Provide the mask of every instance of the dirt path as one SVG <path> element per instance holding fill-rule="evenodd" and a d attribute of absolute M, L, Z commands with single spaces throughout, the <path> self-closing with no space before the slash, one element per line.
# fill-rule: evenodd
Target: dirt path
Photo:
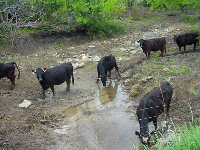
<path fill-rule="evenodd" d="M 94 60 L 96 56 L 101 57 L 113 53 L 117 58 L 122 78 L 118 78 L 114 71 L 113 72 L 116 84 L 124 86 L 122 90 L 129 94 L 134 84 L 139 84 L 138 95 L 134 97 L 130 97 L 125 100 L 128 106 L 123 106 L 124 111 L 130 114 L 130 121 L 135 119 L 135 111 L 139 101 L 149 87 L 154 87 L 156 83 L 165 81 L 162 77 L 169 77 L 174 89 L 174 93 L 170 111 L 171 118 L 176 122 L 183 122 L 192 120 L 190 116 L 191 112 L 189 106 L 190 104 L 194 116 L 195 122 L 199 122 L 199 112 L 200 74 L 199 69 L 200 65 L 199 60 L 200 56 L 199 47 L 197 52 L 192 52 L 192 47 L 188 46 L 189 53 L 179 54 L 177 45 L 173 44 L 172 35 L 187 32 L 192 28 L 182 24 L 171 24 L 173 19 L 169 18 L 170 21 L 168 27 L 162 28 L 162 25 L 166 23 L 145 27 L 145 32 L 142 30 L 135 30 L 134 23 L 129 26 L 133 30 L 109 39 L 92 40 L 84 35 L 77 35 L 67 38 L 58 38 L 51 42 L 52 39 L 45 36 L 30 36 L 22 39 L 14 43 L 14 48 L 1 48 L 1 62 L 8 62 L 15 61 L 19 65 L 21 72 L 21 79 L 16 82 L 15 90 L 9 91 L 10 82 L 6 79 L 0 80 L 0 136 L 0 148 L 5 149 L 59 149 L 59 144 L 64 145 L 69 149 L 78 149 L 83 148 L 81 144 L 76 142 L 70 135 L 54 133 L 54 130 L 70 123 L 68 114 L 62 113 L 68 108 L 79 105 L 85 102 L 94 99 L 94 94 L 98 87 L 96 83 L 97 76 L 96 67 L 97 62 Z M 87 63 L 82 69 L 78 69 L 74 71 L 75 85 L 71 87 L 71 91 L 68 93 L 64 91 L 66 84 L 56 87 L 56 96 L 52 99 L 52 93 L 47 90 L 47 98 L 43 101 L 41 87 L 36 79 L 36 76 L 31 74 L 33 69 L 55 66 L 66 61 L 70 61 L 74 63 Z M 143 53 L 139 50 L 138 46 L 133 43 L 144 36 L 150 36 L 164 36 L 167 40 L 167 54 L 158 61 L 160 64 L 167 63 L 166 68 L 174 67 L 175 69 L 185 65 L 195 73 L 165 74 L 160 69 L 157 76 L 147 73 L 152 71 L 149 67 L 152 59 L 148 61 Z M 25 99 L 32 101 L 31 107 L 25 108 L 19 108 L 19 104 Z M 149 76 L 153 76 L 153 80 L 146 82 L 141 82 L 140 78 L 144 78 Z M 152 53 L 151 57 L 155 59 L 156 53 Z M 85 147 L 88 146 L 84 139 L 75 139 L 81 140 L 86 143 Z M 89 60 L 92 65 L 86 65 Z M 106 131 L 112 128 L 105 128 Z M 137 77 L 133 81 L 133 76 Z M 195 94 L 191 95 L 192 90 Z"/>

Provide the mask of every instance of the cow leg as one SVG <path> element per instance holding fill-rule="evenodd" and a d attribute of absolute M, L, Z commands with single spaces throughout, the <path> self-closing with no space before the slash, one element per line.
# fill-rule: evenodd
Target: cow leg
<path fill-rule="evenodd" d="M 147 57 L 148 57 L 147 54 L 147 52 L 144 52 L 146 56 Z"/>
<path fill-rule="evenodd" d="M 166 49 L 165 44 L 162 48 L 161 46 L 161 55 L 159 56 L 163 56 L 164 51 L 164 49 L 166 54 Z"/>
<path fill-rule="evenodd" d="M 10 90 L 12 90 L 14 88 L 15 84 L 15 78 L 16 76 L 14 74 L 10 74 L 7 76 L 8 80 L 9 78 L 12 84 Z"/>
<path fill-rule="evenodd" d="M 111 78 L 111 71 L 109 71 L 109 75 L 106 76 L 110 78 Z"/>
<path fill-rule="evenodd" d="M 43 99 L 45 99 L 45 90 L 43 90 Z"/>
<path fill-rule="evenodd" d="M 99 83 L 100 73 L 98 71 L 98 75 L 97 82 L 96 81 L 97 85 Z"/>
<path fill-rule="evenodd" d="M 148 53 L 148 57 L 150 57 L 150 50 Z"/>
<path fill-rule="evenodd" d="M 161 50 L 160 58 L 161 57 L 163 56 L 163 50 Z"/>
<path fill-rule="evenodd" d="M 121 76 L 119 72 L 119 69 L 117 65 L 116 63 L 115 68 L 119 76 L 120 78 Z"/>
<path fill-rule="evenodd" d="M 70 83 L 71 75 L 70 78 L 68 78 L 66 82 L 67 84 L 66 90 L 69 92 L 70 90 Z"/>
<path fill-rule="evenodd" d="M 181 47 L 179 47 L 179 51 L 181 54 Z"/>
<path fill-rule="evenodd" d="M 55 96 L 54 84 L 53 86 L 52 84 L 51 89 L 53 93 L 53 96 Z"/>
<path fill-rule="evenodd" d="M 194 53 L 196 50 L 196 41 L 194 44 L 194 51 L 193 49 Z"/>
<path fill-rule="evenodd" d="M 169 110 L 170 104 L 167 105 L 166 116 L 168 117 L 169 116 L 168 112 Z"/>
<path fill-rule="evenodd" d="M 184 53 L 186 50 L 186 44 L 184 47 Z"/>
<path fill-rule="evenodd" d="M 155 127 L 155 131 L 157 128 L 157 118 L 153 118 L 152 121 L 153 119 L 153 123 Z"/>

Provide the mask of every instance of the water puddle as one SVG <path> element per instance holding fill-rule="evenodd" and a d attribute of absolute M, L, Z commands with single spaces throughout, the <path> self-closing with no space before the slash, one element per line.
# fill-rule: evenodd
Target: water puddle
<path fill-rule="evenodd" d="M 85 149 L 87 146 L 90 149 L 114 149 L 116 150 L 129 149 L 133 146 L 131 142 L 137 141 L 138 144 L 139 140 L 135 136 L 135 130 L 139 130 L 139 125 L 136 120 L 130 119 L 135 114 L 130 114 L 125 112 L 126 108 L 131 104 L 124 102 L 129 97 L 123 90 L 121 85 L 116 83 L 111 79 L 107 86 L 108 87 L 103 87 L 99 83 L 98 89 L 94 94 L 94 100 L 89 101 L 82 104 L 78 106 L 67 108 L 63 113 L 67 114 L 69 123 L 59 128 L 54 130 L 54 132 L 65 135 L 70 136 L 72 143 L 67 143 L 70 144 L 76 143 L 78 145 L 78 149 Z M 67 148 L 67 145 L 62 145 L 63 148 Z"/>

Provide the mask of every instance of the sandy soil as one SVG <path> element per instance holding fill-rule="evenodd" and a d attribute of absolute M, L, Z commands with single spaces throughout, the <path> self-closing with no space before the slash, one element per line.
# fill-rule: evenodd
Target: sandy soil
<path fill-rule="evenodd" d="M 131 97 L 126 101 L 132 101 L 133 104 L 126 111 L 134 113 L 140 100 L 148 89 L 164 82 L 163 77 L 168 77 L 174 89 L 173 99 L 170 110 L 170 116 L 175 123 L 182 123 L 192 121 L 191 113 L 192 111 L 195 123 L 199 123 L 200 105 L 199 107 L 200 87 L 200 47 L 193 53 L 193 46 L 187 46 L 187 53 L 179 53 L 177 45 L 173 43 L 172 35 L 188 32 L 193 27 L 180 23 L 179 16 L 172 16 L 162 15 L 166 18 L 161 21 L 156 22 L 152 25 L 136 24 L 134 21 L 128 24 L 128 31 L 122 34 L 110 38 L 98 39 L 94 40 L 87 36 L 81 33 L 72 36 L 56 38 L 56 35 L 38 34 L 30 34 L 29 36 L 23 37 L 15 41 L 6 47 L 2 47 L 0 52 L 1 56 L 0 61 L 5 63 L 14 61 L 18 64 L 21 71 L 21 76 L 20 80 L 16 80 L 16 85 L 14 90 L 10 91 L 10 81 L 4 77 L 0 82 L 0 149 L 49 149 L 53 145 L 57 145 L 61 137 L 53 135 L 52 130 L 63 123 L 63 119 L 67 116 L 59 112 L 69 107 L 78 105 L 93 98 L 91 94 L 95 89 L 97 75 L 96 68 L 88 68 L 88 71 L 79 72 L 75 70 L 75 85 L 71 87 L 71 91 L 68 93 L 63 90 L 56 89 L 56 96 L 52 99 L 52 94 L 50 90 L 46 92 L 48 97 L 44 100 L 42 98 L 42 89 L 37 80 L 35 75 L 32 75 L 32 70 L 39 68 L 50 67 L 57 65 L 62 62 L 68 61 L 77 62 L 84 54 L 92 57 L 96 55 L 100 57 L 110 54 L 112 49 L 119 49 L 120 53 L 124 53 L 123 59 L 118 59 L 118 63 L 122 78 L 116 77 L 116 81 L 124 85 L 124 89 L 129 93 L 135 84 L 139 84 L 138 92 L 136 96 Z M 160 68 L 155 69 L 151 62 L 155 63 L 156 54 L 151 52 L 151 59 L 147 60 L 144 54 L 140 51 L 135 51 L 139 48 L 131 44 L 143 37 L 146 32 L 152 32 L 159 36 L 165 37 L 167 41 L 167 53 L 156 62 L 156 63 L 165 64 L 167 69 L 172 68 L 179 70 L 181 66 L 186 66 L 191 69 L 193 73 L 184 72 L 176 74 L 171 74 Z M 20 108 L 19 105 L 25 99 L 32 101 L 31 107 L 25 108 Z M 151 79 L 144 82 L 140 79 L 151 77 Z M 191 94 L 192 90 L 196 94 Z M 88 81 L 86 85 L 84 81 Z"/>

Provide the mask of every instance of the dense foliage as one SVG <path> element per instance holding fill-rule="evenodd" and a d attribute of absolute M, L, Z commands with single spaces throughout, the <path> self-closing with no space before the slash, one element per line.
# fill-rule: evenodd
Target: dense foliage
<path fill-rule="evenodd" d="M 75 22 L 85 26 L 89 33 L 97 31 L 107 35 L 110 35 L 123 29 L 119 23 L 115 19 L 121 11 L 125 10 L 126 5 L 126 0 L 45 0 L 47 1 L 41 0 L 6 0 L 0 2 L 1 13 L 0 20 L 1 25 L 0 26 L 1 30 L 1 34 L 9 33 L 18 25 L 26 24 L 28 22 L 47 21 L 56 22 L 60 21 L 63 22 L 67 22 L 72 25 L 74 21 Z M 71 16 L 71 21 L 70 19 Z"/>
<path fill-rule="evenodd" d="M 181 10 L 182 12 L 186 11 L 191 10 L 195 11 L 200 10 L 200 1 L 198 0 L 189 0 L 191 1 L 185 0 L 177 0 L 179 1 L 175 0 L 147 0 L 147 4 L 150 4 L 151 6 L 151 10 L 157 10 L 155 11 L 164 10 Z"/>
<path fill-rule="evenodd" d="M 119 16 L 122 12 L 129 11 L 137 5 L 137 2 L 141 2 L 146 6 L 150 6 L 152 10 L 178 10 L 184 11 L 191 10 L 195 12 L 200 10 L 200 0 L 190 0 L 192 1 L 182 0 L 177 1 L 175 0 L 113 0 L 2 0 L 0 3 L 0 35 L 6 35 L 11 34 L 15 31 L 20 28 L 27 27 L 27 23 L 29 28 L 37 28 L 30 23 L 45 22 L 50 22 L 68 24 L 69 26 L 73 26 L 78 24 L 84 26 L 89 34 L 93 32 L 97 32 L 101 35 L 105 35 L 109 36 L 114 33 L 123 31 L 124 29 L 122 25 L 119 21 Z M 130 17 L 130 12 L 127 12 L 128 16 Z M 57 29 L 57 26 L 54 27 Z"/>

